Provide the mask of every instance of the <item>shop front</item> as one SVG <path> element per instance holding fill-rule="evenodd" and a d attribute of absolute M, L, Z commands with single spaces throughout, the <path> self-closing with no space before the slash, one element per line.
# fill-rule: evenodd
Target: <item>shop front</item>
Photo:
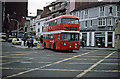
<path fill-rule="evenodd" d="M 105 47 L 105 33 L 103 32 L 98 32 L 96 33 L 95 34 L 95 46 L 100 47 Z"/>

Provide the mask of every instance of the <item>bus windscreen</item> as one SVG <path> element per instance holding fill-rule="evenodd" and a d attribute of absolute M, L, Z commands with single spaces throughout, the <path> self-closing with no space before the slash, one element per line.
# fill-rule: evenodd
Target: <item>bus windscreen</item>
<path fill-rule="evenodd" d="M 77 33 L 62 33 L 61 36 L 61 40 L 72 41 L 79 41 L 79 34 Z"/>

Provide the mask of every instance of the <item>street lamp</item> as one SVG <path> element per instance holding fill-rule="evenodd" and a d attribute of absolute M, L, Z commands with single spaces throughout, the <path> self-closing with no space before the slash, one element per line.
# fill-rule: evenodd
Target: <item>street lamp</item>
<path fill-rule="evenodd" d="M 18 20 L 14 19 L 11 19 L 12 22 L 12 20 L 17 22 L 17 27 L 16 31 L 17 29 L 16 36 L 17 38 L 18 36 L 17 35 L 19 32 L 19 24 Z"/>

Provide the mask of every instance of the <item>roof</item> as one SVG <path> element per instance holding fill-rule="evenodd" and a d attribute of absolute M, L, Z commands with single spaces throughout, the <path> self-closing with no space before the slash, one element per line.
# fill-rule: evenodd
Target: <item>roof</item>
<path fill-rule="evenodd" d="M 59 16 L 55 18 L 51 19 L 45 22 L 47 22 L 51 21 L 61 18 L 73 18 L 80 19 L 78 17 L 71 15 L 61 15 L 63 16 Z"/>
<path fill-rule="evenodd" d="M 55 1 L 46 6 L 47 7 L 55 6 L 56 5 L 63 2 L 59 1 Z"/>
<path fill-rule="evenodd" d="M 92 3 L 81 6 L 80 6 L 76 8 L 72 11 L 70 12 L 73 12 L 86 9 L 94 7 L 100 6 L 108 4 L 113 4 L 120 5 L 120 2 L 92 2 Z"/>

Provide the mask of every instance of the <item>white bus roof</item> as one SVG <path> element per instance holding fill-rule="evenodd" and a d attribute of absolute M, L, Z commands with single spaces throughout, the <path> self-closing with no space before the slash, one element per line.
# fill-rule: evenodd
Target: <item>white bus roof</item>
<path fill-rule="evenodd" d="M 43 32 L 42 35 L 45 34 L 49 34 L 62 33 L 81 33 L 78 31 L 70 31 L 58 30 L 60 31 L 55 31 L 47 32 Z"/>

